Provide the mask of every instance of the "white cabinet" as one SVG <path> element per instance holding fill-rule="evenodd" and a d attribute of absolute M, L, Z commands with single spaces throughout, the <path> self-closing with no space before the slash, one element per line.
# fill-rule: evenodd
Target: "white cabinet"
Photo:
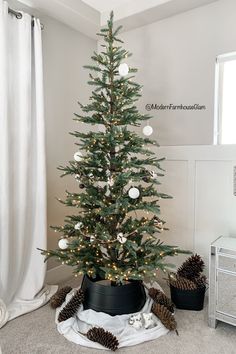
<path fill-rule="evenodd" d="M 209 326 L 215 328 L 217 324 L 217 320 L 223 321 L 236 326 L 236 238 L 232 237 L 225 237 L 221 236 L 211 244 L 210 251 L 210 266 L 209 289 Z"/>

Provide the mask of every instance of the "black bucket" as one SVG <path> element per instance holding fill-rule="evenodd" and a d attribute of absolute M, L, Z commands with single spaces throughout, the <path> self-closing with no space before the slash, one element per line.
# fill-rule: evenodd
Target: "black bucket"
<path fill-rule="evenodd" d="M 85 275 L 82 282 L 81 288 L 84 292 L 85 296 L 85 300 L 83 304 L 84 309 L 90 309 L 94 310 L 98 312 L 103 312 L 113 316 L 118 315 L 133 313 L 140 311 L 144 305 L 146 301 L 146 295 L 144 287 L 141 281 L 131 281 L 126 284 L 118 286 L 105 285 L 98 282 L 97 283 L 97 279 L 92 279 Z"/>
<path fill-rule="evenodd" d="M 206 287 L 202 287 L 195 290 L 182 290 L 177 288 L 170 285 L 171 298 L 173 303 L 175 304 L 176 308 L 180 309 L 189 310 L 199 311 L 203 309 L 205 293 L 206 291 Z"/>

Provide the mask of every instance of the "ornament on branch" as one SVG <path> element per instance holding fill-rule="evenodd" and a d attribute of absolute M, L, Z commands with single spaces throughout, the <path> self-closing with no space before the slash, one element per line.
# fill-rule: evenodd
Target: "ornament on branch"
<path fill-rule="evenodd" d="M 74 229 L 76 230 L 80 230 L 83 224 L 80 220 L 76 225 L 75 223 Z"/>
<path fill-rule="evenodd" d="M 60 249 L 64 250 L 68 248 L 68 242 L 69 244 L 68 239 L 64 238 L 63 238 L 59 240 L 58 245 Z"/>
<path fill-rule="evenodd" d="M 163 222 L 156 216 L 152 219 L 154 220 L 154 225 L 161 230 L 163 230 L 163 226 L 164 226 Z"/>
<path fill-rule="evenodd" d="M 120 64 L 118 69 L 119 73 L 119 75 L 123 77 L 128 75 L 129 71 L 129 66 L 125 63 L 121 63 L 123 64 Z"/>
<path fill-rule="evenodd" d="M 57 291 L 50 299 L 50 306 L 54 309 L 61 306 L 65 300 L 66 296 L 72 289 L 72 287 L 68 286 L 66 286 L 58 290 Z"/>
<path fill-rule="evenodd" d="M 147 136 L 148 136 L 152 135 L 153 131 L 153 129 L 150 125 L 146 125 L 143 129 L 144 130 L 142 130 L 144 135 Z"/>
<path fill-rule="evenodd" d="M 114 180 L 111 176 L 108 180 L 108 185 L 112 187 L 114 184 Z"/>
<path fill-rule="evenodd" d="M 138 188 L 134 187 L 133 187 L 129 189 L 128 194 L 131 199 L 136 199 L 140 196 L 140 192 Z"/>
<path fill-rule="evenodd" d="M 152 179 L 156 179 L 157 177 L 157 173 L 155 171 L 151 171 L 149 172 L 150 174 Z"/>
<path fill-rule="evenodd" d="M 110 188 L 109 190 L 109 186 L 107 186 L 107 189 L 105 193 L 105 196 L 109 197 L 111 193 Z"/>
<path fill-rule="evenodd" d="M 118 232 L 117 239 L 121 244 L 124 244 L 127 240 L 127 239 L 121 231 L 119 234 Z"/>
<path fill-rule="evenodd" d="M 78 162 L 81 161 L 81 160 L 83 156 L 82 152 L 78 151 L 74 154 L 74 160 Z"/>
<path fill-rule="evenodd" d="M 82 182 L 80 185 L 79 183 L 79 188 L 82 189 L 86 188 L 85 187 L 85 186 Z"/>
<path fill-rule="evenodd" d="M 95 240 L 96 239 L 94 235 L 93 235 L 91 236 L 90 237 L 90 241 L 92 244 Z"/>

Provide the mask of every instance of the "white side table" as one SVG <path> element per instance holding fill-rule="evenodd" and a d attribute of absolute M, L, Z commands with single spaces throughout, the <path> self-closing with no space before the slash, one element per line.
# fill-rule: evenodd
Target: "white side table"
<path fill-rule="evenodd" d="M 217 321 L 219 320 L 236 326 L 236 237 L 225 237 L 221 236 L 211 244 L 210 251 L 210 265 L 209 288 L 209 326 L 216 329 Z"/>

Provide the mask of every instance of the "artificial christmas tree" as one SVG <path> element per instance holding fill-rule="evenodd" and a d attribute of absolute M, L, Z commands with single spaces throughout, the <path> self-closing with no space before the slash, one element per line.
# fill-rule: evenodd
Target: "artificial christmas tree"
<path fill-rule="evenodd" d="M 48 258 L 55 257 L 62 263 L 74 267 L 75 274 L 85 274 L 91 281 L 95 282 L 99 279 L 110 280 L 112 285 L 126 285 L 128 281 L 141 281 L 145 278 L 154 279 L 158 269 L 165 270 L 171 265 L 165 263 L 165 257 L 185 252 L 176 247 L 163 244 L 158 238 L 158 234 L 166 229 L 164 220 L 160 216 L 160 208 L 159 201 L 170 197 L 159 190 L 159 177 L 163 177 L 163 170 L 160 164 L 163 158 L 157 158 L 150 147 L 157 146 L 156 142 L 147 137 L 154 131 L 149 125 L 143 130 L 144 138 L 132 130 L 132 127 L 138 127 L 151 116 L 140 114 L 135 104 L 140 96 L 141 86 L 133 81 L 135 69 L 128 66 L 124 61 L 130 56 L 129 52 L 120 46 L 121 41 L 117 36 L 122 26 L 113 31 L 113 13 L 111 13 L 107 28 L 103 28 L 99 34 L 103 38 L 102 51 L 91 56 L 95 65 L 84 66 L 91 71 L 88 84 L 94 87 L 88 105 L 80 104 L 83 114 L 76 114 L 75 121 L 92 125 L 95 129 L 87 133 L 81 132 L 81 125 L 73 134 L 76 138 L 76 145 L 80 148 L 74 155 L 74 160 L 69 162 L 68 166 L 58 168 L 63 172 L 63 176 L 70 175 L 74 177 L 78 183 L 78 190 L 74 192 L 67 192 L 66 200 L 60 202 L 75 209 L 75 214 L 67 217 L 64 226 L 54 227 L 62 236 L 59 242 L 59 249 L 41 252 Z"/>

